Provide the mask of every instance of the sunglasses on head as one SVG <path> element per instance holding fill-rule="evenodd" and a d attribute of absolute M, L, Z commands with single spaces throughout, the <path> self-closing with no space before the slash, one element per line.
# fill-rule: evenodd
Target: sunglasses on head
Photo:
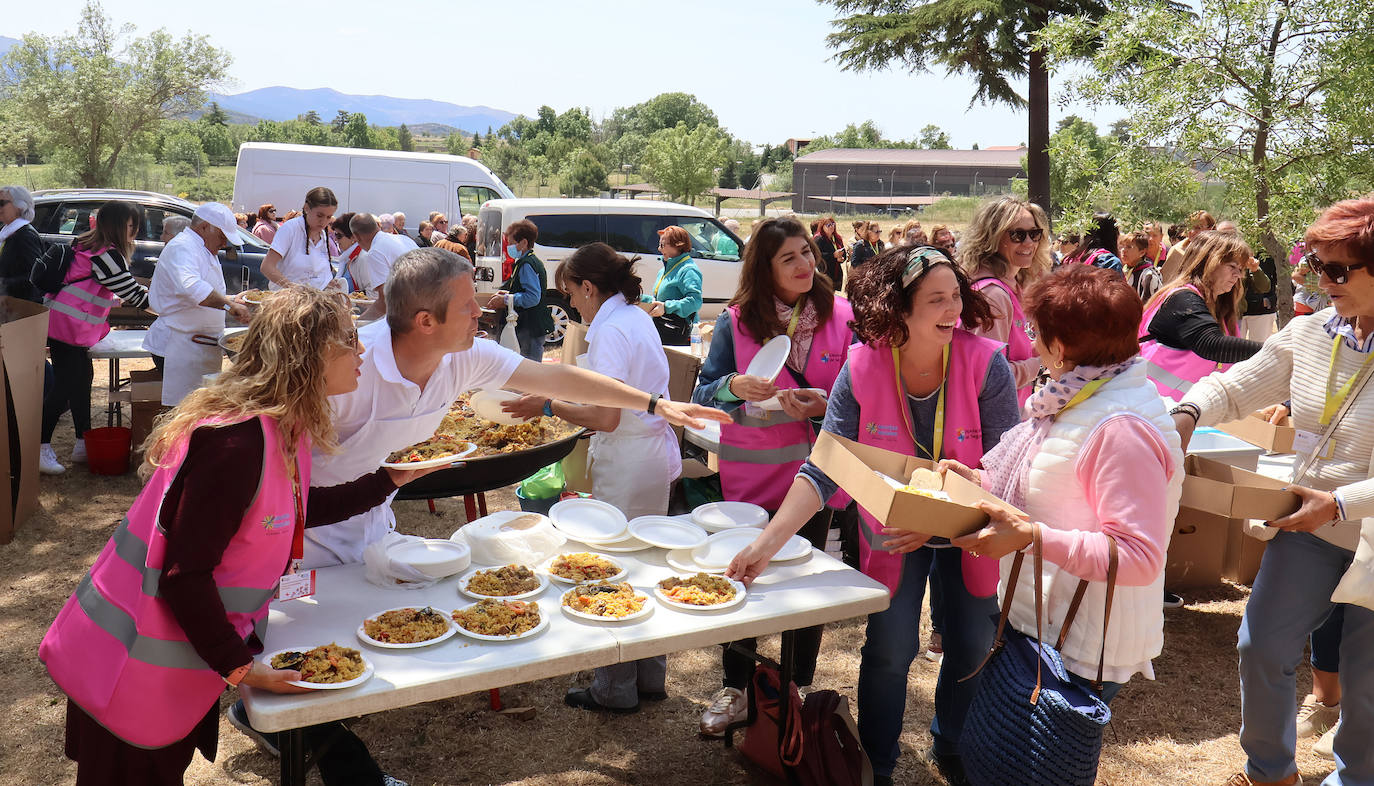
<path fill-rule="evenodd" d="M 1020 228 L 1008 230 L 1008 236 L 1011 241 L 1015 243 L 1021 243 L 1026 241 L 1027 239 L 1038 242 L 1042 237 L 1045 232 L 1039 227 L 1031 229 L 1020 229 Z"/>
<path fill-rule="evenodd" d="M 1374 261 L 1368 260 L 1347 265 L 1322 261 L 1313 251 L 1309 251 L 1302 258 L 1302 262 L 1317 275 L 1326 277 L 1334 284 L 1338 285 L 1347 283 L 1352 271 L 1360 269 L 1369 269 L 1374 266 Z"/>

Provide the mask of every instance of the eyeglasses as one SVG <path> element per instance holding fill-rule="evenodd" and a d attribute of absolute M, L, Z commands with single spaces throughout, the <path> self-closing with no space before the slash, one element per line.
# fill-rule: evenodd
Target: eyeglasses
<path fill-rule="evenodd" d="M 1009 239 L 1014 243 L 1024 243 L 1027 239 L 1037 242 L 1041 239 L 1044 233 L 1043 229 L 1037 227 L 1029 230 L 1017 228 L 1008 230 L 1007 234 Z"/>
<path fill-rule="evenodd" d="M 355 327 L 346 334 L 343 343 L 345 347 L 356 348 L 360 343 L 360 339 L 358 331 Z"/>
<path fill-rule="evenodd" d="M 0 200 L 0 208 L 13 203 L 11 200 Z"/>
<path fill-rule="evenodd" d="M 1340 285 L 1348 282 L 1351 271 L 1362 269 L 1369 269 L 1374 266 L 1374 261 L 1368 260 L 1347 265 L 1343 264 L 1322 261 L 1315 252 L 1309 251 L 1302 258 L 1302 262 L 1318 276 L 1324 275 L 1334 284 Z"/>
<path fill-rule="evenodd" d="M 1037 340 L 1038 336 L 1038 332 L 1035 326 L 1028 322 L 1024 324 L 1024 331 L 1027 337 L 1033 342 Z"/>

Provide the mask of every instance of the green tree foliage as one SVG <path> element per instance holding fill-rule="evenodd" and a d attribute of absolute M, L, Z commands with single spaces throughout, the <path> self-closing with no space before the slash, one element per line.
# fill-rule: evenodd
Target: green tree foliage
<path fill-rule="evenodd" d="M 635 133 L 647 138 L 661 130 L 674 128 L 679 124 L 685 124 L 689 129 L 703 125 L 718 127 L 719 122 L 714 112 L 693 95 L 679 92 L 660 94 L 640 104 L 615 110 L 610 121 L 614 133 Z"/>
<path fill-rule="evenodd" d="M 201 108 L 208 88 L 216 84 L 231 62 L 229 54 L 210 45 L 206 37 L 187 34 L 178 40 L 162 29 L 141 37 L 132 37 L 132 27 L 117 29 L 96 2 L 86 4 L 76 33 L 52 37 L 30 34 L 10 50 L 0 67 L 0 90 L 10 96 L 15 114 L 45 150 L 60 153 L 76 180 L 87 187 L 111 185 L 122 155 L 147 145 L 163 120 Z"/>
<path fill-rule="evenodd" d="M 938 126 L 933 124 L 929 124 L 920 129 L 918 143 L 921 149 L 952 149 L 949 135 Z"/>
<path fill-rule="evenodd" d="M 977 85 L 970 101 L 1029 109 L 1030 154 L 1028 159 L 1031 199 L 1048 208 L 1049 72 L 1044 52 L 1036 46 L 1040 34 L 1051 19 L 1067 15 L 1095 19 L 1107 12 L 1104 0 L 1047 0 L 1030 4 L 1014 0 L 823 0 L 841 15 L 832 23 L 837 29 L 827 37 L 827 44 L 836 51 L 836 59 L 844 70 L 880 70 L 899 65 L 914 73 L 942 68 L 948 74 L 968 74 Z M 1012 84 L 1020 78 L 1028 78 L 1028 93 L 1024 97 Z M 1075 44 L 1077 52 L 1096 32 L 1088 28 Z"/>
<path fill-rule="evenodd" d="M 1346 195 L 1371 171 L 1372 129 L 1369 107 L 1374 105 L 1374 42 L 1368 34 L 1372 10 L 1368 0 L 1201 0 L 1192 18 L 1162 5 L 1129 0 L 1118 4 L 1098 24 L 1086 17 L 1064 18 L 1050 29 L 1046 39 L 1052 55 L 1071 54 L 1088 29 L 1100 29 L 1104 42 L 1089 61 L 1090 71 L 1069 83 L 1071 97 L 1092 106 L 1109 103 L 1126 107 L 1132 147 L 1156 146 L 1184 151 L 1212 176 L 1227 184 L 1227 212 L 1280 264 L 1280 311 L 1291 315 L 1291 293 L 1285 264 L 1290 245 L 1323 206 Z"/>
<path fill-rule="evenodd" d="M 361 113 L 351 113 L 343 129 L 343 137 L 345 146 L 356 148 L 373 148 L 372 138 L 365 114 Z"/>
<path fill-rule="evenodd" d="M 322 124 L 322 120 L 318 112 L 312 109 L 306 112 L 300 119 L 313 126 Z"/>
<path fill-rule="evenodd" d="M 211 125 L 215 125 L 223 127 L 229 125 L 229 118 L 216 101 L 210 102 L 208 111 L 201 118 L 203 122 Z"/>
<path fill-rule="evenodd" d="M 167 139 L 164 144 L 163 153 L 164 162 L 173 165 L 173 172 L 180 176 L 191 174 L 198 176 L 202 175 L 208 163 L 208 157 L 202 148 L 200 139 L 194 134 L 188 131 L 182 131 Z"/>
<path fill-rule="evenodd" d="M 729 140 L 714 126 L 703 123 L 691 129 L 683 122 L 674 127 L 656 132 L 650 137 L 644 155 L 643 163 L 649 180 L 676 201 L 692 201 L 715 184 L 715 168 L 723 164 Z"/>
<path fill-rule="evenodd" d="M 445 140 L 445 144 L 446 152 L 451 155 L 466 155 L 468 148 L 467 140 L 458 132 L 453 132 L 448 135 Z M 478 147 L 478 141 L 475 137 L 472 143 L 472 147 Z"/>
<path fill-rule="evenodd" d="M 406 124 L 402 123 L 399 127 L 397 134 L 397 139 L 400 150 L 410 152 L 414 150 L 414 139 L 412 134 Z"/>
<path fill-rule="evenodd" d="M 341 109 L 337 111 L 335 118 L 331 122 L 331 127 L 336 133 L 343 134 L 350 118 L 350 113 Z"/>
<path fill-rule="evenodd" d="M 590 151 L 583 149 L 572 156 L 569 165 L 562 174 L 562 186 L 569 196 L 594 196 L 609 188 L 606 166 Z"/>

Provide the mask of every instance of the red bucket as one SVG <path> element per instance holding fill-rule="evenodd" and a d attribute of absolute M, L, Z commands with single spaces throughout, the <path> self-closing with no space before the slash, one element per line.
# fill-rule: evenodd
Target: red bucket
<path fill-rule="evenodd" d="M 121 475 L 128 472 L 131 454 L 131 429 L 123 427 L 105 427 L 88 430 L 84 435 L 89 470 L 94 474 L 111 475 Z"/>

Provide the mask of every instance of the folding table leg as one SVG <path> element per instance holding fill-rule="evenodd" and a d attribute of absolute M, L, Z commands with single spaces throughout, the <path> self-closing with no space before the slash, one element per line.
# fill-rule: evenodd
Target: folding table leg
<path fill-rule="evenodd" d="M 499 711 L 503 709 L 503 704 L 500 697 L 499 689 L 489 689 L 489 703 L 491 711 Z"/>
<path fill-rule="evenodd" d="M 466 521 L 471 522 L 477 518 L 477 509 L 475 495 L 469 494 L 463 497 Z"/>
<path fill-rule="evenodd" d="M 434 501 L 432 498 L 427 500 L 429 513 L 433 515 L 438 515 Z"/>
<path fill-rule="evenodd" d="M 304 737 L 304 730 L 298 728 L 280 732 L 278 736 L 278 742 L 280 753 L 280 764 L 281 786 L 305 786 L 307 768 L 306 763 Z"/>
<path fill-rule="evenodd" d="M 477 494 L 477 502 L 480 516 L 484 517 L 488 515 L 488 509 L 484 491 Z"/>

